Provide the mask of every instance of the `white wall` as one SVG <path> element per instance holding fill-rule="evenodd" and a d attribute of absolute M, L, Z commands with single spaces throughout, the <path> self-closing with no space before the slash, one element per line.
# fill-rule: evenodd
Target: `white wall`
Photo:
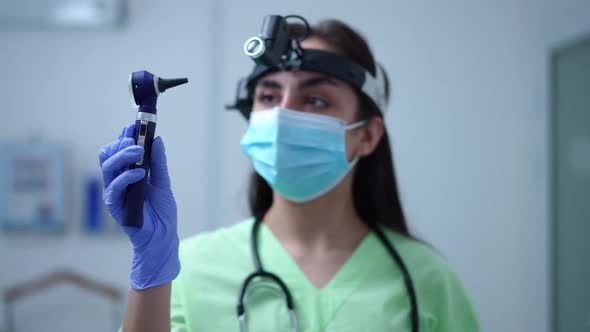
<path fill-rule="evenodd" d="M 135 119 L 125 87 L 128 72 L 144 68 L 163 76 L 189 76 L 190 85 L 166 92 L 160 99 L 159 132 L 165 140 L 174 190 L 179 206 L 179 229 L 181 237 L 237 221 L 247 215 L 244 197 L 249 166 L 239 149 L 239 141 L 246 125 L 237 113 L 225 113 L 221 107 L 233 98 L 236 79 L 249 71 L 252 65 L 240 50 L 246 38 L 258 32 L 263 14 L 302 14 L 312 21 L 337 16 L 365 33 L 374 51 L 391 76 L 394 99 L 387 119 L 405 208 L 413 229 L 443 252 L 460 275 L 477 306 L 484 331 L 549 331 L 550 297 L 549 287 L 548 136 L 548 49 L 557 42 L 590 30 L 589 1 L 564 0 L 438 1 L 372 1 L 343 5 L 341 1 L 318 2 L 307 0 L 282 4 L 268 0 L 259 0 L 254 3 L 231 0 L 206 2 L 135 0 L 130 2 L 130 23 L 121 30 L 83 31 L 16 29 L 0 31 L 0 71 L 6 79 L 0 81 L 3 124 L 0 139 L 27 137 L 39 129 L 45 138 L 67 143 L 71 150 L 70 230 L 65 237 L 15 236 L 0 233 L 0 289 L 20 280 L 28 280 L 53 267 L 69 266 L 126 290 L 131 248 L 123 237 L 95 238 L 80 234 L 82 175 L 98 169 L 97 154 L 100 147 L 115 138 L 122 125 Z M 40 301 L 49 305 L 57 301 L 57 292 L 47 292 Z M 72 314 L 68 319 L 87 327 L 89 318 Z M 37 309 L 38 320 L 49 319 L 56 312 Z M 18 312 L 21 322 L 33 306 L 21 306 Z M 79 313 L 99 305 L 75 304 Z M 105 330 L 96 324 L 84 330 Z"/>
<path fill-rule="evenodd" d="M 124 125 L 135 120 L 136 110 L 132 106 L 127 85 L 129 72 L 146 69 L 164 77 L 189 76 L 190 84 L 167 92 L 159 98 L 158 133 L 163 136 L 168 154 L 176 197 L 179 202 L 180 231 L 184 235 L 195 232 L 208 222 L 212 224 L 208 207 L 209 163 L 206 157 L 214 141 L 207 115 L 213 112 L 210 83 L 212 74 L 208 68 L 211 61 L 214 22 L 211 16 L 210 2 L 174 1 L 130 1 L 130 15 L 128 24 L 124 29 L 78 30 L 3 29 L 0 33 L 0 71 L 4 74 L 0 84 L 2 124 L 0 139 L 28 138 L 38 132 L 46 139 L 65 143 L 70 151 L 71 158 L 68 171 L 69 229 L 65 236 L 25 236 L 0 234 L 0 290 L 19 281 L 27 281 L 58 268 L 70 268 L 116 286 L 127 293 L 131 258 L 131 247 L 126 238 L 114 236 L 99 238 L 82 234 L 84 174 L 99 172 L 98 152 L 103 145 L 116 139 Z M 59 300 L 54 291 L 39 296 L 38 302 L 45 305 L 46 311 L 36 310 L 37 306 L 23 304 L 16 307 L 17 325 L 25 331 L 39 331 L 41 326 L 54 326 L 54 331 L 78 331 L 74 328 L 64 329 L 72 320 L 86 331 L 106 331 L 101 319 L 106 319 L 110 328 L 111 310 L 107 301 L 99 307 L 78 292 L 72 291 Z M 56 323 L 53 303 L 62 303 L 69 314 L 61 315 L 65 323 Z M 97 310 L 95 322 L 88 319 L 87 312 Z M 28 321 L 25 314 L 35 312 L 35 322 Z"/>

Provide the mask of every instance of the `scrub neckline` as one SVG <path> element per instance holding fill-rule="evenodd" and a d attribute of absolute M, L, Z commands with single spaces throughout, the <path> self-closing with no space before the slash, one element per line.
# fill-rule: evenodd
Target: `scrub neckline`
<path fill-rule="evenodd" d="M 259 246 L 261 261 L 266 270 L 276 274 L 287 284 L 296 302 L 308 302 L 310 296 L 315 298 L 314 302 L 318 305 L 317 309 L 322 311 L 323 322 L 329 322 L 341 306 L 369 275 L 374 268 L 376 263 L 383 260 L 384 250 L 373 231 L 369 231 L 359 243 L 345 262 L 325 285 L 320 288 L 314 285 L 272 231 L 262 222 L 260 226 L 260 235 Z"/>

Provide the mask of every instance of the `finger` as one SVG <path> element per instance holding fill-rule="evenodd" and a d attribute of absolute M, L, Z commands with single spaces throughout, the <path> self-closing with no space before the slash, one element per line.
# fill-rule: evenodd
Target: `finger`
<path fill-rule="evenodd" d="M 154 139 L 152 145 L 151 160 L 150 169 L 150 173 L 149 182 L 153 185 L 157 187 L 165 189 L 170 188 L 170 178 L 168 172 L 167 163 L 167 159 L 165 154 L 165 150 L 163 142 L 160 136 L 159 136 Z"/>
<path fill-rule="evenodd" d="M 144 150 L 141 146 L 135 145 L 131 145 L 120 151 L 115 154 L 104 162 L 102 166 L 103 178 L 106 187 L 112 181 L 123 171 L 132 164 L 140 160 L 143 155 Z"/>
<path fill-rule="evenodd" d="M 142 167 L 125 171 L 115 178 L 104 191 L 103 196 L 104 203 L 108 206 L 122 206 L 122 202 L 128 186 L 141 180 L 145 175 L 145 171 Z"/>
<path fill-rule="evenodd" d="M 135 144 L 134 139 L 130 138 L 123 138 L 104 146 L 99 153 L 99 158 L 100 166 L 102 167 L 104 162 L 118 152 L 130 146 Z"/>
<path fill-rule="evenodd" d="M 119 137 L 119 139 L 127 137 L 133 138 L 134 136 L 134 130 L 135 126 L 134 123 L 130 123 L 132 124 L 127 124 L 123 129 Z"/>

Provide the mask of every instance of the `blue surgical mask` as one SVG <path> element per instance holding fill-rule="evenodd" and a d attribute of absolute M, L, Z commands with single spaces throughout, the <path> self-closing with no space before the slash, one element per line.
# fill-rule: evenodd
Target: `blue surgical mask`
<path fill-rule="evenodd" d="M 349 162 L 346 157 L 345 136 L 346 130 L 357 128 L 365 124 L 365 120 L 348 126 L 344 120 L 328 116 L 279 108 L 274 108 L 270 110 L 252 112 L 249 127 L 241 142 L 242 151 L 250 157 L 257 173 L 265 179 L 271 188 L 287 199 L 296 202 L 304 202 L 313 200 L 334 188 L 352 168 L 358 159 Z"/>

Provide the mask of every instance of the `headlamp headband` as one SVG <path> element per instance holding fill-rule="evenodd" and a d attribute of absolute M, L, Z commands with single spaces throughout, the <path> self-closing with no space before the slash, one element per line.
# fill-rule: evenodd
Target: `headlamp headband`
<path fill-rule="evenodd" d="M 226 109 L 237 109 L 244 117 L 249 118 L 253 102 L 253 95 L 255 84 L 259 78 L 273 71 L 280 70 L 301 70 L 317 72 L 349 83 L 371 99 L 383 114 L 387 107 L 387 100 L 385 90 L 385 75 L 380 65 L 376 63 L 376 75 L 374 76 L 360 65 L 339 54 L 315 49 L 304 49 L 300 47 L 300 42 L 308 35 L 310 30 L 307 22 L 303 17 L 292 15 L 284 17 L 276 15 L 267 15 L 264 20 L 260 36 L 249 38 L 244 45 L 244 52 L 252 58 L 256 64 L 250 75 L 241 79 L 238 83 L 235 105 L 227 105 Z M 306 35 L 299 39 L 289 38 L 286 18 L 295 17 L 303 21 L 307 29 Z"/>

